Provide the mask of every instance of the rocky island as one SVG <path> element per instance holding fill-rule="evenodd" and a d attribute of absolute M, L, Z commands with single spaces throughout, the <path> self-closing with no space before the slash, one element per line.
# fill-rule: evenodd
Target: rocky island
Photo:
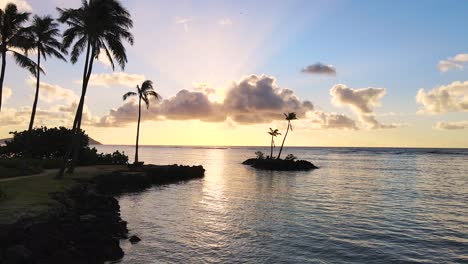
<path fill-rule="evenodd" d="M 252 158 L 244 161 L 242 164 L 249 165 L 254 168 L 259 169 L 265 170 L 284 171 L 307 171 L 319 168 L 307 160 L 299 160 L 277 159 L 266 159 Z"/>

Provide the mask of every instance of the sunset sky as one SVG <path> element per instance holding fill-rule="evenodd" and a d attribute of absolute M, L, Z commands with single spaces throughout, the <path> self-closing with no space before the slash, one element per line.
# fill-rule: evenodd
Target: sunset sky
<path fill-rule="evenodd" d="M 310 1 L 185 1 L 123 0 L 123 4 L 128 8 L 134 21 L 135 45 L 127 46 L 129 61 L 124 71 L 113 71 L 103 57 L 96 65 L 87 95 L 83 127 L 91 137 L 106 144 L 134 144 L 136 131 L 137 107 L 134 101 L 122 102 L 122 95 L 147 79 L 154 80 L 156 91 L 164 97 L 160 103 L 152 102 L 149 110 L 144 109 L 140 140 L 141 145 L 268 145 L 270 141 L 267 131 L 269 127 L 286 130 L 283 112 L 296 111 L 299 118 L 293 122 L 294 131 L 288 136 L 287 145 L 304 146 L 457 147 L 468 147 L 468 68 L 468 2 L 455 0 L 438 1 L 360 1 L 342 0 Z M 83 60 L 74 65 L 51 58 L 42 64 L 48 74 L 43 79 L 36 126 L 71 126 L 80 89 Z M 34 92 L 34 80 L 27 71 L 16 66 L 9 56 L 5 79 L 4 106 L 0 115 L 0 138 L 8 137 L 10 131 L 27 129 Z M 36 14 L 57 16 L 56 7 L 79 7 L 81 0 L 15 0 L 20 8 Z M 9 1 L 0 0 L 2 8 Z"/>

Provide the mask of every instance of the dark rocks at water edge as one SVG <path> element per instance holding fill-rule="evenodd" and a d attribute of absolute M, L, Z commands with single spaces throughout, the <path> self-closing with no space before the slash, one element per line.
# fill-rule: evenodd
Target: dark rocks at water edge
<path fill-rule="evenodd" d="M 65 193 L 55 193 L 50 195 L 59 203 L 51 212 L 45 215 L 23 220 L 9 226 L 0 226 L 0 263 L 48 263 L 52 264 L 59 263 L 103 263 L 108 260 L 119 260 L 124 254 L 119 245 L 119 240 L 126 237 L 128 231 L 126 222 L 122 220 L 119 213 L 120 209 L 118 202 L 115 198 L 105 195 L 100 195 L 86 185 L 80 185 Z"/>
<path fill-rule="evenodd" d="M 135 244 L 141 241 L 141 240 L 138 236 L 134 235 L 132 235 L 129 240 L 132 244 Z"/>
<path fill-rule="evenodd" d="M 166 184 L 186 180 L 204 177 L 204 170 L 202 166 L 151 166 L 146 166 L 134 171 L 122 171 L 96 177 L 90 181 L 86 181 L 63 193 L 54 193 L 49 195 L 57 202 L 47 214 L 19 221 L 13 224 L 0 226 L 0 263 L 11 264 L 34 264 L 38 263 L 61 264 L 102 263 L 121 259 L 124 253 L 119 244 L 121 239 L 127 239 L 128 234 L 127 223 L 120 217 L 120 207 L 117 200 L 108 194 L 114 194 L 144 189 L 152 184 Z M 137 243 L 141 239 L 133 235 L 130 239 L 131 244 Z"/>
<path fill-rule="evenodd" d="M 259 169 L 265 170 L 288 171 L 306 171 L 311 170 L 319 168 L 307 160 L 294 160 L 272 159 L 261 159 L 251 158 L 253 159 L 248 159 L 241 164 L 248 165 L 254 168 Z"/>
<path fill-rule="evenodd" d="M 95 177 L 94 181 L 98 190 L 102 193 L 115 195 L 125 192 L 132 192 L 141 191 L 154 185 L 169 184 L 204 177 L 205 169 L 201 166 L 162 165 L 147 165 L 129 170 L 112 172 L 112 174 L 103 175 Z"/>

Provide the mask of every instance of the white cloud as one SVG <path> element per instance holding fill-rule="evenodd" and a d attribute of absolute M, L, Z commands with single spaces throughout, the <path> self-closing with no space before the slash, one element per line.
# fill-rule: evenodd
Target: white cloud
<path fill-rule="evenodd" d="M 7 100 L 11 97 L 12 93 L 12 92 L 11 88 L 7 87 L 4 87 L 2 93 L 2 98 L 4 99 L 1 99 L 5 101 Z"/>
<path fill-rule="evenodd" d="M 89 85 L 109 87 L 114 86 L 120 86 L 135 87 L 140 84 L 145 80 L 145 76 L 138 74 L 129 74 L 122 72 L 115 72 L 108 74 L 92 74 L 90 78 Z M 81 83 L 81 81 L 78 82 Z"/>
<path fill-rule="evenodd" d="M 359 129 L 355 121 L 345 115 L 336 113 L 327 113 L 319 111 L 315 111 L 309 115 L 309 119 L 305 121 L 308 122 L 307 127 L 315 129 L 334 129 L 353 130 L 357 130 Z"/>
<path fill-rule="evenodd" d="M 313 110 L 313 106 L 311 102 L 302 100 L 295 95 L 293 91 L 288 89 L 279 87 L 276 83 L 276 78 L 264 75 L 258 76 L 256 75 L 244 76 L 239 82 L 233 82 L 227 91 L 226 96 L 223 102 L 210 101 L 209 97 L 213 92 L 207 84 L 199 84 L 197 91 L 181 90 L 174 96 L 164 100 L 158 104 L 151 105 L 147 113 L 143 118 L 147 120 L 159 121 L 162 118 L 172 120 L 200 120 L 208 122 L 223 122 L 229 117 L 234 122 L 238 124 L 250 124 L 269 123 L 275 120 L 284 120 L 283 112 L 296 112 L 300 119 L 307 113 Z M 134 102 L 130 101 L 117 109 L 113 110 L 106 116 L 101 121 L 98 125 L 103 126 L 121 126 L 131 122 L 135 122 L 135 116 L 137 112 L 137 106 Z"/>
<path fill-rule="evenodd" d="M 98 61 L 109 68 L 112 68 L 112 64 L 107 55 L 104 49 L 101 49 L 99 54 Z M 112 54 L 111 55 L 112 57 Z"/>
<path fill-rule="evenodd" d="M 39 99 L 45 102 L 52 103 L 52 102 L 63 101 L 70 103 L 79 100 L 79 96 L 73 91 L 69 89 L 64 88 L 58 85 L 51 84 L 43 82 L 40 82 L 40 86 Z M 35 89 L 36 84 L 36 80 L 34 78 L 30 77 L 27 82 Z"/>
<path fill-rule="evenodd" d="M 332 103 L 338 106 L 347 106 L 358 116 L 359 120 L 370 128 L 375 129 L 395 128 L 398 126 L 394 124 L 382 124 L 376 119 L 376 115 L 373 110 L 373 108 L 381 105 L 381 100 L 387 91 L 383 88 L 367 88 L 355 89 L 349 88 L 345 85 L 341 84 L 337 84 L 330 89 L 330 94 L 332 97 Z"/>
<path fill-rule="evenodd" d="M 219 20 L 218 23 L 220 25 L 225 26 L 232 25 L 232 20 L 228 18 L 223 18 Z"/>
<path fill-rule="evenodd" d="M 32 10 L 32 6 L 25 0 L 0 0 L 0 8 L 4 9 L 3 8 L 9 3 L 17 4 L 18 10 L 25 12 L 31 12 Z"/>
<path fill-rule="evenodd" d="M 442 72 L 446 72 L 453 69 L 462 70 L 464 69 L 464 65 L 468 62 L 468 54 L 465 54 L 461 53 L 463 54 L 458 54 L 453 57 L 446 60 L 441 60 L 438 65 L 438 69 Z"/>
<path fill-rule="evenodd" d="M 416 101 L 422 106 L 418 113 L 421 114 L 438 114 L 448 112 L 459 112 L 468 111 L 468 81 L 462 82 L 456 81 L 448 85 L 438 87 L 431 90 L 427 92 L 423 89 L 419 90 L 416 96 Z"/>
<path fill-rule="evenodd" d="M 442 130 L 462 130 L 468 128 L 468 120 L 466 121 L 448 122 L 438 122 L 435 127 L 435 129 Z"/>
<path fill-rule="evenodd" d="M 192 19 L 190 18 L 176 18 L 175 22 L 176 24 L 180 24 L 183 25 L 184 31 L 187 32 L 189 31 L 189 25 L 192 21 Z"/>

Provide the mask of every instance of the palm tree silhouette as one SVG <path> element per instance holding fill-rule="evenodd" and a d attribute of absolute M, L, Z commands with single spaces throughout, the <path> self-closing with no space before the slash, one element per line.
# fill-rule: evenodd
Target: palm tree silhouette
<path fill-rule="evenodd" d="M 137 92 L 128 92 L 123 95 L 123 100 L 125 101 L 128 97 L 138 96 L 139 107 L 137 129 L 136 141 L 135 158 L 134 164 L 138 164 L 138 159 L 139 139 L 140 124 L 141 116 L 141 103 L 143 100 L 146 105 L 147 109 L 149 108 L 149 100 L 152 96 L 153 97 L 158 100 L 162 97 L 157 93 L 154 90 L 152 81 L 148 80 L 147 80 L 142 83 L 141 88 L 137 84 Z"/>
<path fill-rule="evenodd" d="M 68 158 L 71 156 L 71 164 L 68 172 L 73 173 L 77 161 L 79 150 L 79 132 L 81 128 L 81 122 L 85 98 L 89 80 L 92 72 L 94 59 L 97 59 L 101 51 L 104 50 L 105 54 L 109 60 L 113 69 L 115 69 L 114 58 L 123 70 L 127 61 L 126 50 L 123 44 L 124 40 L 133 45 L 133 36 L 129 30 L 133 27 L 133 22 L 129 13 L 121 4 L 118 0 L 83 0 L 81 7 L 74 9 L 69 8 L 65 9 L 58 8 L 60 15 L 59 21 L 63 23 L 68 27 L 63 34 L 63 49 L 66 50 L 73 45 L 70 61 L 75 64 L 82 52 L 86 51 L 85 63 L 83 75 L 82 90 L 80 99 L 73 124 L 73 139 L 69 149 L 64 157 L 63 165 L 56 178 L 62 178 Z"/>
<path fill-rule="evenodd" d="M 40 73 L 41 55 L 45 61 L 49 57 L 53 56 L 66 61 L 66 60 L 60 51 L 61 45 L 57 39 L 60 35 L 58 27 L 58 22 L 57 24 L 51 16 L 38 17 L 37 15 L 33 17 L 32 25 L 27 28 L 29 41 L 28 48 L 37 51 L 37 58 L 36 83 L 36 89 L 34 101 L 28 130 L 31 131 L 33 128 L 40 88 Z"/>
<path fill-rule="evenodd" d="M 296 113 L 292 112 L 288 113 L 284 113 L 285 117 L 285 121 L 286 119 L 288 121 L 288 125 L 287 130 L 283 139 L 282 143 L 277 159 L 281 159 L 280 158 L 285 141 L 286 138 L 288 134 L 289 130 L 289 129 L 293 130 L 291 123 L 291 120 L 296 120 L 297 118 Z"/>
<path fill-rule="evenodd" d="M 274 131 L 272 128 L 268 128 L 271 130 L 267 132 L 270 136 L 271 134 L 271 150 L 270 159 L 274 158 L 273 157 L 273 149 L 275 145 L 274 141 L 274 137 L 279 136 L 277 135 L 282 135 L 280 134 L 278 129 L 274 129 Z"/>
<path fill-rule="evenodd" d="M 4 9 L 0 9 L 0 50 L 2 61 L 0 76 L 0 110 L 1 112 L 3 86 L 6 68 L 6 58 L 7 52 L 11 52 L 13 55 L 16 62 L 19 66 L 27 69 L 34 75 L 36 75 L 37 66 L 36 63 L 23 54 L 17 51 L 20 50 L 24 50 L 28 44 L 26 30 L 22 25 L 28 21 L 30 13 L 24 12 L 18 12 L 17 6 L 9 2 Z"/>

